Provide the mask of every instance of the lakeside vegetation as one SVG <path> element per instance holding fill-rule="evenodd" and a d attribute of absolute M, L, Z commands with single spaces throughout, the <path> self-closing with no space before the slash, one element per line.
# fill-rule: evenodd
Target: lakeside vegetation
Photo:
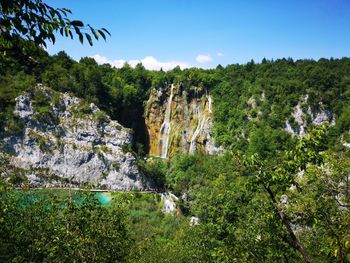
<path fill-rule="evenodd" d="M 296 249 L 284 222 L 282 221 L 277 208 L 281 208 L 287 221 L 303 246 L 310 262 L 345 262 L 349 261 L 350 215 L 348 208 L 350 204 L 349 181 L 350 159 L 347 153 L 318 152 L 319 141 L 323 139 L 322 132 L 314 131 L 313 135 L 306 138 L 293 150 L 293 154 L 285 153 L 274 166 L 269 162 L 253 158 L 246 159 L 242 156 L 227 154 L 222 156 L 180 155 L 167 162 L 158 160 L 147 164 L 164 175 L 166 187 L 182 198 L 178 201 L 176 210 L 173 215 L 161 213 L 162 203 L 158 194 L 133 192 L 125 193 L 112 193 L 112 203 L 108 206 L 101 206 L 97 200 L 87 193 L 82 193 L 88 197 L 81 203 L 71 202 L 66 190 L 62 192 L 43 190 L 45 198 L 39 199 L 27 206 L 18 206 L 22 199 L 11 190 L 2 188 L 0 201 L 1 239 L 1 254 L 3 261 L 19 262 L 24 259 L 35 262 L 40 261 L 60 262 L 65 258 L 79 261 L 110 262 L 156 262 L 160 258 L 165 262 L 253 262 L 257 261 L 270 262 L 299 262 L 303 259 Z M 199 217 L 199 225 L 190 225 L 190 216 Z M 69 205 L 62 205 L 62 197 L 65 193 L 64 202 Z M 298 175 L 303 166 L 303 176 Z"/>

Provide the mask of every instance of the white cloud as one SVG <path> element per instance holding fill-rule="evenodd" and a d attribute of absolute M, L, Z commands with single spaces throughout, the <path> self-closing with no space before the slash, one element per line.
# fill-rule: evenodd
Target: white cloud
<path fill-rule="evenodd" d="M 212 57 L 209 55 L 199 55 L 196 57 L 196 61 L 199 63 L 206 63 L 212 61 Z"/>
<path fill-rule="evenodd" d="M 221 52 L 218 52 L 217 55 L 219 57 L 221 57 L 225 55 Z"/>
<path fill-rule="evenodd" d="M 144 58 L 140 60 L 131 60 L 127 61 L 122 59 L 116 60 L 110 60 L 107 58 L 98 54 L 95 55 L 91 57 L 94 58 L 98 64 L 103 64 L 107 63 L 113 66 L 113 67 L 120 68 L 127 62 L 130 66 L 135 67 L 138 63 L 142 63 L 142 64 L 146 69 L 153 70 L 160 70 L 161 68 L 166 71 L 174 68 L 179 65 L 181 69 L 188 68 L 192 66 L 185 62 L 175 61 L 161 62 L 151 56 L 147 56 Z"/>
<path fill-rule="evenodd" d="M 121 67 L 124 65 L 126 61 L 122 59 L 118 60 L 112 60 L 114 61 L 109 60 L 105 57 L 98 54 L 97 54 L 93 56 L 92 56 L 98 64 L 107 64 L 105 63 L 112 65 L 114 67 L 120 68 Z"/>

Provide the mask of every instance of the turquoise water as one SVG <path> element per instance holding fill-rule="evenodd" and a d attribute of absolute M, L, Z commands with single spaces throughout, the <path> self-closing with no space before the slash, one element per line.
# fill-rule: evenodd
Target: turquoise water
<path fill-rule="evenodd" d="M 107 206 L 111 204 L 112 199 L 110 194 L 108 193 L 97 193 L 94 195 L 98 200 L 102 206 Z"/>
<path fill-rule="evenodd" d="M 40 200 L 44 200 L 48 198 L 54 194 L 58 195 L 60 197 L 58 199 L 62 201 L 64 206 L 66 199 L 70 198 L 68 191 L 60 192 L 55 193 L 53 189 L 53 192 L 45 191 L 16 191 L 15 196 L 16 196 L 15 200 L 22 206 L 32 205 L 33 204 Z M 100 192 L 86 195 L 85 193 L 81 192 L 82 193 L 76 192 L 71 196 L 75 204 L 80 205 L 85 201 L 88 196 L 93 197 L 93 199 L 97 200 L 101 206 L 109 206 L 112 202 L 112 198 L 110 193 L 106 192 Z"/>

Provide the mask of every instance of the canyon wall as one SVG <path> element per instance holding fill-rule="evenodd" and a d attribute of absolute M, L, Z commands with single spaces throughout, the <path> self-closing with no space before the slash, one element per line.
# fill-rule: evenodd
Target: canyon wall
<path fill-rule="evenodd" d="M 163 158 L 168 158 L 173 156 L 177 153 L 190 153 L 199 152 L 207 154 L 214 154 L 219 152 L 219 148 L 214 145 L 213 139 L 210 133 L 212 126 L 212 114 L 213 102 L 210 94 L 204 87 L 185 87 L 180 83 L 178 84 L 170 84 L 163 87 L 155 88 L 151 91 L 150 97 L 145 107 L 145 120 L 149 136 L 149 154 Z"/>

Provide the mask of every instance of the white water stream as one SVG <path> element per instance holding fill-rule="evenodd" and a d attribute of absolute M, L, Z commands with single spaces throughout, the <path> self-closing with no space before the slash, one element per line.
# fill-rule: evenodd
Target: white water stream
<path fill-rule="evenodd" d="M 212 99 L 210 94 L 209 93 L 207 97 L 208 101 L 208 109 L 209 113 L 212 113 Z"/>
<path fill-rule="evenodd" d="M 196 149 L 196 142 L 197 138 L 205 125 L 208 119 L 206 116 L 204 109 L 201 111 L 199 106 L 196 105 L 195 112 L 198 122 L 195 130 L 193 134 L 190 142 L 189 153 L 194 153 Z M 208 110 L 211 114 L 211 104 L 212 102 L 210 94 L 208 97 L 207 95 L 208 103 Z"/>
<path fill-rule="evenodd" d="M 199 134 L 203 128 L 207 120 L 206 116 L 204 115 L 200 118 L 199 114 L 198 116 L 198 123 L 196 128 L 192 136 L 189 149 L 189 153 L 194 153 L 196 149 L 196 140 Z"/>
<path fill-rule="evenodd" d="M 171 108 L 172 104 L 173 94 L 174 85 L 172 83 L 171 87 L 171 91 L 167 106 L 166 108 L 164 120 L 161 126 L 160 133 L 160 138 L 159 143 L 161 148 L 160 155 L 161 158 L 166 158 L 167 156 L 169 142 L 169 138 L 171 127 Z"/>

